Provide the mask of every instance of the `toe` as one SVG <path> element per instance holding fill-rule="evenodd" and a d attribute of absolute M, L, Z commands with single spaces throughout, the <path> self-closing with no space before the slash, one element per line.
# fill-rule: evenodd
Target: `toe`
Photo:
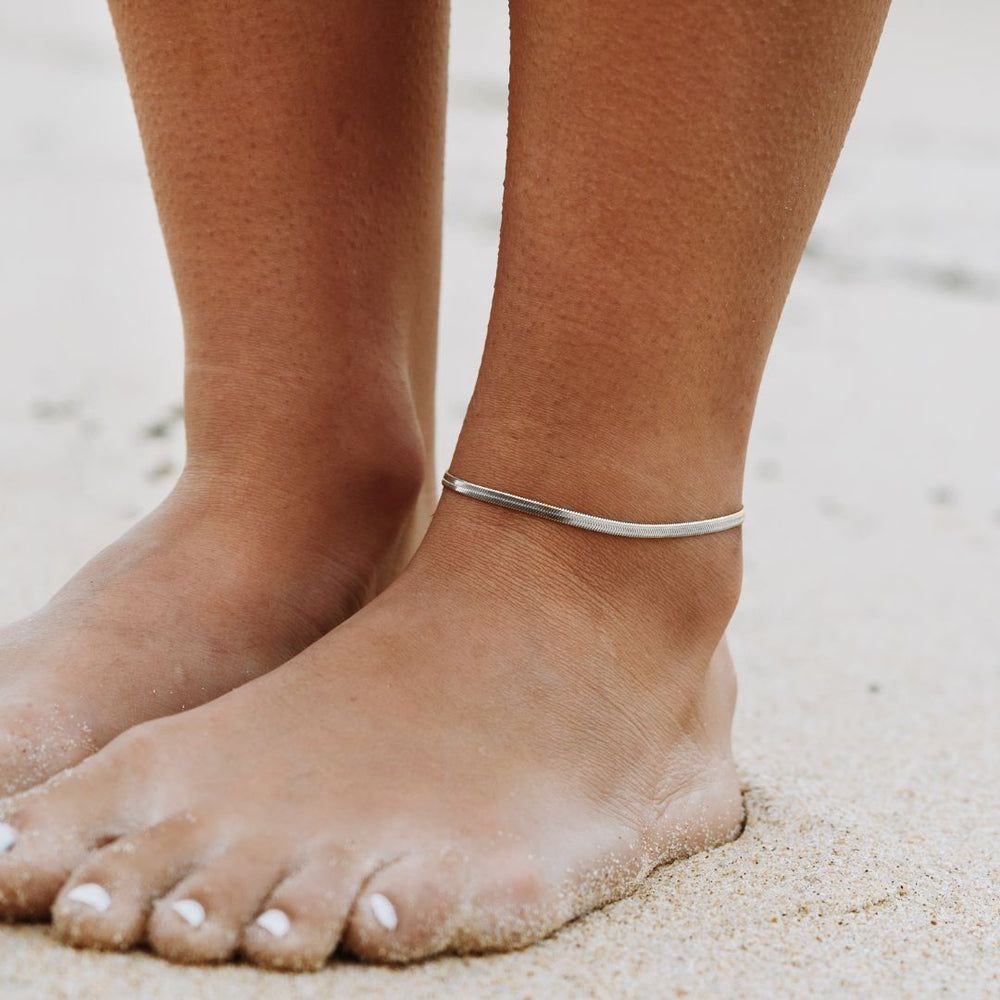
<path fill-rule="evenodd" d="M 76 946 L 120 950 L 126 949 L 143 940 L 153 901 L 168 891 L 190 871 L 204 839 L 202 827 L 192 814 L 170 818 L 148 830 L 122 838 L 95 852 L 76 868 L 61 890 L 52 909 L 54 930 L 61 939 Z"/>
<path fill-rule="evenodd" d="M 67 779 L 57 788 L 31 797 L 30 801 L 14 801 L 4 816 L 2 839 L 8 846 L 0 855 L 0 918 L 11 920 L 41 919 L 46 916 L 60 888 L 71 871 L 86 858 L 92 849 L 114 838 L 118 831 L 108 816 L 83 803 L 81 783 Z"/>
<path fill-rule="evenodd" d="M 169 960 L 186 963 L 223 962 L 234 954 L 241 941 L 245 925 L 259 915 L 263 903 L 283 873 L 285 857 L 280 844 L 264 838 L 238 843 L 201 866 L 155 903 L 148 927 L 148 939 L 154 950 Z"/>
<path fill-rule="evenodd" d="M 262 905 L 260 911 L 245 930 L 241 948 L 245 957 L 256 964 L 267 968 L 296 971 L 315 970 L 324 966 L 338 945 L 359 885 L 363 882 L 365 873 L 360 860 L 346 853 L 337 852 L 322 858 L 310 860 L 280 883 Z"/>
<path fill-rule="evenodd" d="M 142 741 L 122 738 L 76 767 L 57 776 L 42 786 L 16 796 L 0 808 L 0 818 L 4 823 L 3 841 L 9 845 L 0 854 L 0 919 L 44 919 L 65 879 L 96 848 L 108 843 L 134 827 L 131 817 L 139 814 L 150 769 L 143 765 Z M 136 774 L 143 775 L 141 784 L 135 781 Z"/>
<path fill-rule="evenodd" d="M 543 938 L 587 907 L 578 895 L 553 874 L 563 866 L 552 867 L 535 857 L 474 845 L 468 849 L 448 848 L 432 853 L 411 855 L 382 869 L 366 883 L 356 899 L 343 936 L 342 949 L 365 961 L 408 962 L 443 953 L 463 954 L 515 949 Z"/>
<path fill-rule="evenodd" d="M 430 956 L 449 949 L 463 918 L 468 881 L 467 860 L 463 852 L 449 850 L 433 856 L 413 855 L 380 869 L 364 886 L 354 903 L 344 935 L 343 948 L 362 960 L 373 961 L 406 962 Z"/>
<path fill-rule="evenodd" d="M 61 886 L 73 868 L 83 860 L 98 840 L 86 831 L 76 827 L 50 828 L 29 809 L 15 809 L 7 814 L 0 835 L 8 846 L 0 855 L 0 918 L 7 920 L 23 920 L 44 919 Z"/>

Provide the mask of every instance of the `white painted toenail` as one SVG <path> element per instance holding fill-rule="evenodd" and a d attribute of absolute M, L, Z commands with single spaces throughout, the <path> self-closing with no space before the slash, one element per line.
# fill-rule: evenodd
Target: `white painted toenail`
<path fill-rule="evenodd" d="M 18 831 L 12 826 L 4 822 L 0 822 L 0 854 L 10 850 L 18 840 Z"/>
<path fill-rule="evenodd" d="M 270 933 L 274 937 L 284 937 L 290 929 L 290 919 L 284 911 L 276 908 L 271 908 L 260 914 L 255 921 L 257 925 Z"/>
<path fill-rule="evenodd" d="M 387 930 L 395 930 L 398 924 L 398 918 L 395 907 L 387 897 L 379 893 L 374 893 L 369 896 L 369 904 L 376 921 Z"/>
<path fill-rule="evenodd" d="M 97 883 L 84 883 L 75 887 L 67 893 L 67 900 L 85 905 L 101 913 L 106 912 L 110 906 L 111 902 L 110 896 L 106 889 Z"/>
<path fill-rule="evenodd" d="M 191 899 L 181 899 L 172 903 L 172 909 L 185 921 L 193 928 L 198 928 L 203 924 L 206 918 L 205 908 L 198 901 Z"/>

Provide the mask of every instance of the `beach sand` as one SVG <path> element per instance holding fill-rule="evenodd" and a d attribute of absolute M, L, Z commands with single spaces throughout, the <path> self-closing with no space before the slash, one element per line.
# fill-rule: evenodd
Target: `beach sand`
<path fill-rule="evenodd" d="M 514 997 L 999 996 L 997 894 L 1000 668 L 1000 124 L 996 111 L 1000 6 L 981 0 L 949 4 L 908 0 L 892 13 L 870 85 L 785 313 L 763 389 L 747 473 L 746 590 L 732 634 L 742 685 L 736 740 L 749 813 L 747 831 L 736 843 L 655 872 L 637 895 L 578 921 L 551 939 L 517 954 L 435 961 L 403 970 L 338 962 L 316 976 L 265 975 L 245 966 L 184 970 L 144 954 L 98 955 L 64 949 L 38 928 L 0 929 L 0 998 L 111 998 Z M 167 491 L 181 459 L 177 316 L 110 27 L 100 5 L 61 1 L 0 11 L 0 556 L 4 567 L 0 619 L 29 611 L 100 545 L 117 534 Z M 440 467 L 444 467 L 469 395 L 485 329 L 497 232 L 504 126 L 505 23 L 501 3 L 465 0 L 455 9 L 443 305 Z"/>

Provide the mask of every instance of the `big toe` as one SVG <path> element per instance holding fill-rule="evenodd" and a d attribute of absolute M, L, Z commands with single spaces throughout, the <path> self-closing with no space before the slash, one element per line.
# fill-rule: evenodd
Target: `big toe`
<path fill-rule="evenodd" d="M 450 949 L 463 922 L 467 906 L 469 879 L 468 855 L 458 850 L 446 849 L 440 852 L 410 855 L 381 869 L 369 880 L 355 902 L 344 935 L 344 950 L 365 961 L 406 962 L 430 956 Z"/>

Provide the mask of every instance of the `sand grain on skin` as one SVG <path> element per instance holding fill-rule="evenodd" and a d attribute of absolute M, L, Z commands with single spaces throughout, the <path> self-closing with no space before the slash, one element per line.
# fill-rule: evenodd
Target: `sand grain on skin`
<path fill-rule="evenodd" d="M 102 956 L 56 945 L 41 928 L 0 928 L 0 994 L 4 999 L 305 1000 L 333 997 L 484 998 L 981 997 L 1000 995 L 996 893 L 1000 803 L 997 577 L 1000 564 L 1000 471 L 996 456 L 1000 248 L 1000 118 L 985 112 L 984 96 L 1000 87 L 1000 6 L 990 0 L 896 3 L 870 84 L 783 319 L 762 393 L 747 476 L 747 585 L 733 638 L 741 685 L 735 750 L 746 787 L 747 827 L 738 841 L 653 872 L 634 894 L 522 952 L 478 958 L 450 958 L 399 971 L 340 962 L 315 975 L 265 974 L 246 967 L 176 968 L 142 953 Z M 168 480 L 144 478 L 152 462 L 181 463 L 180 434 L 146 437 L 137 431 L 176 403 L 180 362 L 176 310 L 110 26 L 99 5 L 55 1 L 11 8 L 0 35 L 12 50 L 0 63 L 0 148 L 17 152 L 0 161 L 0 234 L 7 279 L 0 301 L 4 362 L 0 367 L 0 619 L 24 614 L 167 489 Z M 454 5 L 443 311 L 439 469 L 445 467 L 478 363 L 495 262 L 497 202 L 503 159 L 505 67 L 503 4 L 469 0 Z M 43 400 L 80 400 L 53 419 L 36 419 L 33 410 Z M 968 282 L 934 280 L 947 273 L 972 275 Z"/>

